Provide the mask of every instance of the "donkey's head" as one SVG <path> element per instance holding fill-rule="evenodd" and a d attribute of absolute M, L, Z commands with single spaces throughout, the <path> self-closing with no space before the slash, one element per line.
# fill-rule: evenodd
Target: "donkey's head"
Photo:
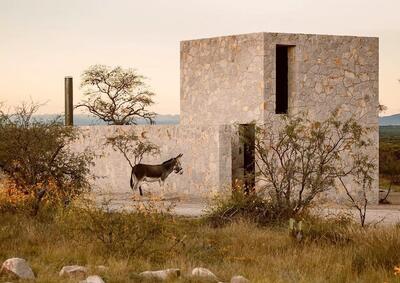
<path fill-rule="evenodd" d="M 176 157 L 174 158 L 175 164 L 174 162 L 174 167 L 173 169 L 176 174 L 183 174 L 183 169 L 181 165 L 180 159 L 183 155 L 182 153 L 180 154 Z"/>

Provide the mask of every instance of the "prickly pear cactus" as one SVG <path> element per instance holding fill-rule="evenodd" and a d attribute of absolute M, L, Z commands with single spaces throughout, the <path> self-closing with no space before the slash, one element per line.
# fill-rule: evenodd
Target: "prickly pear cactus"
<path fill-rule="evenodd" d="M 298 223 L 295 219 L 291 218 L 289 220 L 289 233 L 291 237 L 295 239 L 299 242 L 303 239 L 303 223 L 302 221 L 298 221 Z"/>

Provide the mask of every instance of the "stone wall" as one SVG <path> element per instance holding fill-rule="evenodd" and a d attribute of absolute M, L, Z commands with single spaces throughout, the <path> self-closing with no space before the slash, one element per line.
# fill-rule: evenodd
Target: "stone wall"
<path fill-rule="evenodd" d="M 183 152 L 182 165 L 185 172 L 181 175 L 171 174 L 161 189 L 158 183 L 143 184 L 144 193 L 148 195 L 167 197 L 181 197 L 202 198 L 209 197 L 214 193 L 225 187 L 230 187 L 231 178 L 230 151 L 230 138 L 231 126 L 196 126 L 184 127 L 177 125 L 142 125 L 140 126 L 100 126 L 80 127 L 84 136 L 72 145 L 75 151 L 82 151 L 88 149 L 93 150 L 100 156 L 96 158 L 92 173 L 98 177 L 94 183 L 95 189 L 102 192 L 113 193 L 130 192 L 129 182 L 131 170 L 129 165 L 121 153 L 113 151 L 110 146 L 104 146 L 107 137 L 119 132 L 134 131 L 160 147 L 160 156 L 146 156 L 141 163 L 158 164 Z"/>
<path fill-rule="evenodd" d="M 263 120 L 264 95 L 264 37 L 262 33 L 214 38 L 181 42 L 181 107 L 180 120 L 182 124 L 198 124 L 205 125 L 247 123 Z"/>
<path fill-rule="evenodd" d="M 180 118 L 182 124 L 209 125 L 258 122 L 264 124 L 275 112 L 275 55 L 276 45 L 288 45 L 293 47 L 289 55 L 290 75 L 289 114 L 304 110 L 317 118 L 322 117 L 337 107 L 341 107 L 343 116 L 356 115 L 364 123 L 376 126 L 377 122 L 379 50 L 378 38 L 366 37 L 275 33 L 256 33 L 185 41 L 181 42 L 181 109 Z"/>
<path fill-rule="evenodd" d="M 377 107 L 378 103 L 379 45 L 378 38 L 366 37 L 319 35 L 268 33 L 264 33 L 264 61 L 265 97 L 267 101 L 265 115 L 274 113 L 275 99 L 275 46 L 278 44 L 294 46 L 295 63 L 293 67 L 294 75 L 292 79 L 293 86 L 289 95 L 289 111 L 294 112 L 305 110 L 317 118 L 325 116 L 335 108 L 340 106 L 343 116 L 355 115 L 361 122 L 375 126 L 377 125 L 378 117 Z"/>
<path fill-rule="evenodd" d="M 379 93 L 378 85 L 379 77 L 379 38 L 367 37 L 295 34 L 264 33 L 265 50 L 264 69 L 266 108 L 264 113 L 266 123 L 277 118 L 275 111 L 275 52 L 277 44 L 293 46 L 293 57 L 292 76 L 289 80 L 289 114 L 293 114 L 306 111 L 311 119 L 325 119 L 334 109 L 339 108 L 339 118 L 344 119 L 355 117 L 361 125 L 371 128 L 370 137 L 374 145 L 367 152 L 376 163 L 376 168 L 374 174 L 373 190 L 369 201 L 377 203 L 378 199 L 379 161 L 379 136 L 378 115 Z M 340 202 L 347 198 L 342 190 L 330 195 L 330 197 Z M 357 188 L 348 181 L 350 187 Z"/>

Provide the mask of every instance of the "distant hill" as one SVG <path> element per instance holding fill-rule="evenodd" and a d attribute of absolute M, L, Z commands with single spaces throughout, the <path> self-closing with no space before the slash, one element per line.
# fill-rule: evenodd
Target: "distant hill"
<path fill-rule="evenodd" d="M 396 125 L 400 125 L 400 114 L 394 114 L 389 116 L 379 117 L 379 125 L 381 126 Z"/>
<path fill-rule="evenodd" d="M 82 114 L 75 114 L 74 117 L 74 125 L 79 126 L 103 125 L 107 124 L 103 121 L 97 118 L 88 115 Z M 155 120 L 156 124 L 178 124 L 179 122 L 179 115 L 157 115 Z M 43 114 L 41 115 L 35 115 L 35 119 L 39 120 L 44 121 L 52 120 L 60 116 L 60 120 L 63 121 L 64 117 L 60 115 L 54 114 Z M 143 119 L 139 119 L 137 124 L 148 124 L 148 122 Z"/>
<path fill-rule="evenodd" d="M 88 115 L 82 114 L 74 114 L 74 124 L 78 126 L 99 125 L 105 125 L 106 123 L 98 119 Z M 400 126 L 400 114 L 394 114 L 394 115 L 379 117 L 379 126 L 388 126 L 393 125 Z M 156 124 L 179 124 L 179 114 L 174 115 L 170 115 L 158 115 L 156 118 Z M 54 114 L 44 114 L 40 115 L 36 115 L 35 118 L 41 120 L 50 120 L 60 116 L 62 120 L 64 118 L 60 115 Z M 142 119 L 138 121 L 138 124 L 148 124 L 148 122 Z"/>

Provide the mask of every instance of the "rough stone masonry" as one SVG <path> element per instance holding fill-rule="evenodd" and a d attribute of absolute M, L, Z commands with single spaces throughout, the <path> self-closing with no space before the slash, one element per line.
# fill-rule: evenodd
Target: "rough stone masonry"
<path fill-rule="evenodd" d="M 145 190 L 159 194 L 202 198 L 211 194 L 231 188 L 233 178 L 243 171 L 242 150 L 237 143 L 237 131 L 234 125 L 254 123 L 263 124 L 277 119 L 282 114 L 276 114 L 277 46 L 282 46 L 287 54 L 287 105 L 286 114 L 291 114 L 306 110 L 312 119 L 322 119 L 336 108 L 340 108 L 340 118 L 347 118 L 353 115 L 359 119 L 360 123 L 373 129 L 371 133 L 373 144 L 368 153 L 378 164 L 378 55 L 379 45 L 378 38 L 368 37 L 274 33 L 254 33 L 248 34 L 182 41 L 180 55 L 181 61 L 180 124 L 175 126 L 96 126 L 85 128 L 88 136 L 74 145 L 79 151 L 86 147 L 97 148 L 99 143 L 115 130 L 133 130 L 147 133 L 147 137 L 161 147 L 161 156 L 147 157 L 144 161 L 148 163 L 159 163 L 179 153 L 183 153 L 182 164 L 186 173 L 178 176 L 171 175 L 167 180 L 165 188 L 159 188 L 156 183 L 149 184 Z M 102 190 L 118 192 L 129 192 L 130 167 L 119 153 L 106 149 L 106 154 L 96 160 L 95 173 L 104 177 L 97 180 L 95 185 Z M 374 184 L 373 201 L 378 201 L 378 167 L 376 167 Z"/>

